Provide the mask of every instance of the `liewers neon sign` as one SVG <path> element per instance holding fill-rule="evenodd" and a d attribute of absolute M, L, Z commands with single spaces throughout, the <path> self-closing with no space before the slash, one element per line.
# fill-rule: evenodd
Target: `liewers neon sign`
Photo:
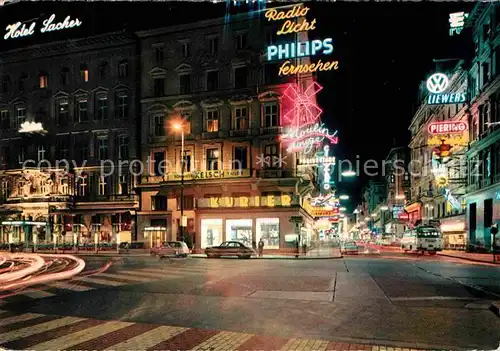
<path fill-rule="evenodd" d="M 316 40 L 301 42 L 294 42 L 277 45 L 271 45 L 267 47 L 267 60 L 279 60 L 286 59 L 279 69 L 279 75 L 286 75 L 302 73 L 309 73 L 319 71 L 329 71 L 333 69 L 338 69 L 338 61 L 331 61 L 323 62 L 321 59 L 315 63 L 293 65 L 289 59 L 294 58 L 313 56 L 317 54 L 330 55 L 333 51 L 333 38 L 327 38 L 322 40 Z M 316 29 L 316 18 L 309 22 L 304 18 L 301 23 L 297 23 L 292 19 L 303 17 L 307 15 L 309 8 L 302 5 L 297 5 L 288 11 L 279 11 L 273 8 L 266 11 L 265 16 L 268 21 L 275 21 L 286 20 L 282 25 L 281 29 L 277 33 L 277 35 L 291 34 L 308 31 Z"/>

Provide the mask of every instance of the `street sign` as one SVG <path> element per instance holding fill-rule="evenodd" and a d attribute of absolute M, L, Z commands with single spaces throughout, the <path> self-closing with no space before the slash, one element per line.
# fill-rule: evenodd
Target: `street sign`
<path fill-rule="evenodd" d="M 292 216 L 289 221 L 292 223 L 301 223 L 303 222 L 303 218 L 300 216 Z"/>

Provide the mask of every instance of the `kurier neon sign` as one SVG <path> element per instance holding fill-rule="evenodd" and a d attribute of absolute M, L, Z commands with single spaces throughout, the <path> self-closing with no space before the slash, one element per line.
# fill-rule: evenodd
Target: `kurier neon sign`
<path fill-rule="evenodd" d="M 300 42 L 291 42 L 278 45 L 271 45 L 267 47 L 267 60 L 286 60 L 279 69 L 279 75 L 288 75 L 302 73 L 310 73 L 318 71 L 327 71 L 338 69 L 338 61 L 330 61 L 324 62 L 320 59 L 315 63 L 294 65 L 290 59 L 312 56 L 319 54 L 330 55 L 334 50 L 332 37 L 321 40 L 316 40 Z M 280 30 L 275 34 L 280 35 L 290 34 L 308 31 L 316 29 L 316 18 L 309 22 L 304 18 L 310 9 L 300 4 L 287 11 L 274 8 L 266 10 L 265 16 L 268 21 L 275 21 L 286 20 L 282 25 Z M 295 19 L 303 17 L 302 22 L 296 23 Z"/>
<path fill-rule="evenodd" d="M 40 30 L 41 33 L 44 33 L 77 27 L 78 27 L 83 23 L 77 18 L 73 20 L 68 16 L 61 22 L 55 22 L 55 14 L 52 14 L 50 17 L 42 22 L 43 27 Z M 4 40 L 11 39 L 26 37 L 33 35 L 35 32 L 36 25 L 36 21 L 27 24 L 19 22 L 11 24 L 6 27 L 6 33 L 4 36 Z"/>

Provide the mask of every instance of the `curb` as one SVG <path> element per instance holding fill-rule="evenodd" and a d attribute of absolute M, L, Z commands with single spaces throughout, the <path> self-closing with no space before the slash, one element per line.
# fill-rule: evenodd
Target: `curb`
<path fill-rule="evenodd" d="M 310 260 L 331 259 L 339 259 L 343 258 L 343 256 L 339 256 L 331 257 L 333 256 L 315 257 L 299 257 L 297 258 L 293 256 L 289 257 L 264 257 L 258 258 L 260 257 L 253 257 L 249 259 L 254 260 Z M 204 256 L 189 256 L 190 258 L 197 259 L 209 259 L 208 257 Z"/>
<path fill-rule="evenodd" d="M 490 309 L 496 316 L 500 317 L 500 301 L 496 301 L 491 303 Z"/>
<path fill-rule="evenodd" d="M 500 262 L 486 261 L 472 258 L 466 257 L 457 256 L 453 255 L 438 253 L 438 255 L 448 257 L 460 259 L 473 262 L 484 263 L 496 265 L 499 265 L 500 267 Z"/>

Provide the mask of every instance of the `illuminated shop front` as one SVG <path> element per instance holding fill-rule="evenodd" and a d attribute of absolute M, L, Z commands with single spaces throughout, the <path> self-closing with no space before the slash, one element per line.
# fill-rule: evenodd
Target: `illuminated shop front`
<path fill-rule="evenodd" d="M 445 249 L 465 250 L 467 244 L 467 240 L 466 223 L 465 215 L 460 215 L 447 218 L 440 219 L 441 224 L 440 227 L 443 235 L 443 244 Z"/>
<path fill-rule="evenodd" d="M 301 234 L 301 242 L 310 244 L 311 238 L 313 219 L 302 206 L 289 195 L 274 196 L 232 197 L 198 199 L 196 214 L 199 231 L 195 234 L 198 236 L 196 242 L 201 244 L 194 249 L 203 249 L 210 246 L 214 246 L 226 241 L 238 241 L 250 247 L 255 246 L 262 238 L 265 250 L 277 250 L 295 246 L 286 242 L 287 235 L 298 235 L 294 224 L 289 221 L 292 216 L 300 216 L 304 218 L 304 223 Z"/>

